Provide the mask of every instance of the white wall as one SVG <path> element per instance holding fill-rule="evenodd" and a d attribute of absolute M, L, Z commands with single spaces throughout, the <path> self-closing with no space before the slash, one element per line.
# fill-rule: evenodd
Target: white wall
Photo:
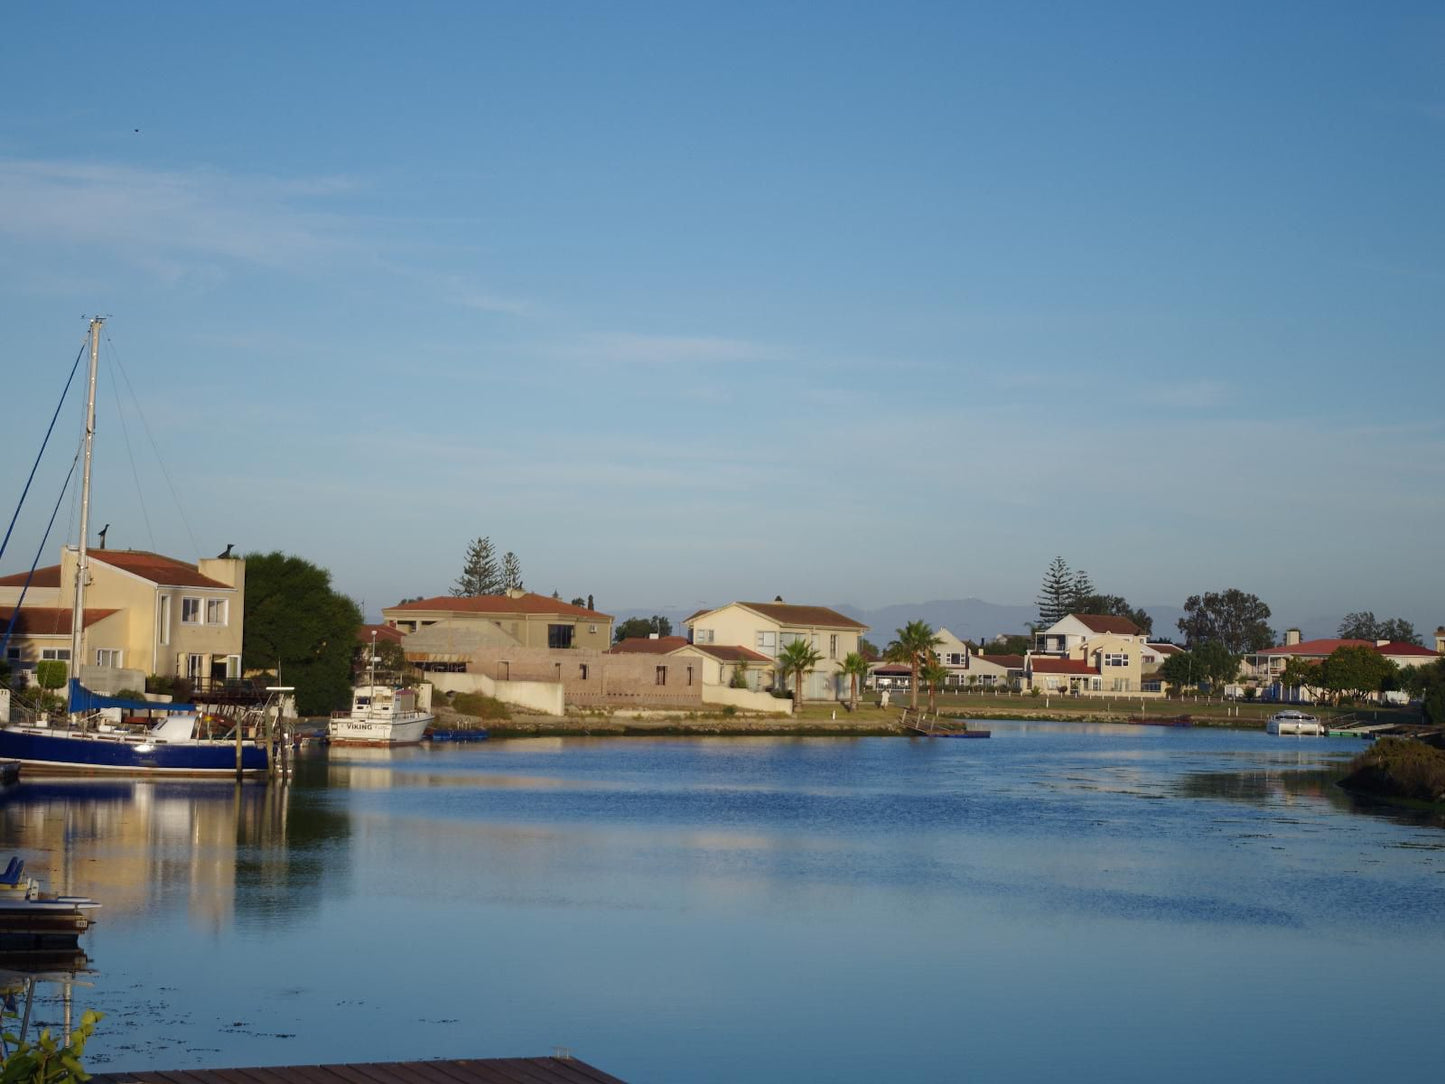
<path fill-rule="evenodd" d="M 446 692 L 475 692 L 490 696 L 504 703 L 542 714 L 560 716 L 565 714 L 564 690 L 562 684 L 530 681 L 499 681 L 482 674 L 432 672 L 428 676 L 435 688 Z"/>
<path fill-rule="evenodd" d="M 750 712 L 788 715 L 792 713 L 792 700 L 775 698 L 772 694 L 718 685 L 704 685 L 702 692 L 703 702 L 707 704 L 730 705 L 740 710 Z"/>

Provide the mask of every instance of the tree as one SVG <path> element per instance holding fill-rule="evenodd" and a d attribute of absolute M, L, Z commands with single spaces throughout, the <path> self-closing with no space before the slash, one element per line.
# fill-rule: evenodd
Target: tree
<path fill-rule="evenodd" d="M 1044 575 L 1037 601 L 1040 625 L 1046 629 L 1068 615 L 1076 596 L 1074 577 L 1062 556 L 1056 556 Z"/>
<path fill-rule="evenodd" d="M 247 554 L 246 606 L 242 653 L 244 670 L 273 671 L 279 666 L 278 681 L 295 686 L 298 713 L 317 716 L 349 704 L 354 650 L 363 616 L 355 602 L 331 588 L 330 573 L 304 560 L 278 552 Z"/>
<path fill-rule="evenodd" d="M 869 667 L 869 662 L 859 651 L 847 653 L 841 661 L 840 672 L 850 679 L 850 709 L 856 710 L 858 702 L 858 694 L 860 682 L 866 679 Z"/>
<path fill-rule="evenodd" d="M 515 589 L 523 590 L 523 582 L 519 559 L 513 552 L 509 551 L 504 556 L 502 560 L 501 576 L 502 580 L 502 593 Z"/>
<path fill-rule="evenodd" d="M 1031 637 L 1023 634 L 1011 634 L 1000 640 L 996 640 L 980 645 L 979 653 L 989 655 L 1022 655 L 1032 649 L 1033 641 Z"/>
<path fill-rule="evenodd" d="M 1338 627 L 1337 636 L 1344 639 L 1380 640 L 1424 646 L 1422 640 L 1411 622 L 1399 617 L 1378 622 L 1371 611 L 1348 613 Z"/>
<path fill-rule="evenodd" d="M 1241 655 L 1260 651 L 1274 643 L 1274 633 L 1267 623 L 1270 613 L 1269 607 L 1253 594 L 1246 594 L 1235 587 L 1222 592 L 1190 596 L 1184 604 L 1185 616 L 1179 619 L 1178 626 L 1185 638 L 1186 645 L 1192 649 L 1206 642 L 1220 642 L 1229 654 Z"/>
<path fill-rule="evenodd" d="M 636 617 L 627 619 L 616 626 L 614 632 L 614 643 L 630 638 L 647 638 L 654 634 L 659 637 L 672 636 L 672 626 L 669 618 L 659 615 L 654 615 L 650 618 Z"/>
<path fill-rule="evenodd" d="M 580 597 L 574 597 L 570 602 L 571 605 L 579 607 L 585 607 L 585 599 L 579 596 Z"/>
<path fill-rule="evenodd" d="M 804 697 L 803 688 L 804 676 L 813 669 L 822 658 L 821 654 L 808 639 L 798 638 L 785 645 L 777 657 L 779 671 L 785 682 L 791 675 L 795 682 L 794 711 L 800 711 Z"/>
<path fill-rule="evenodd" d="M 1074 612 L 1080 613 L 1123 617 L 1129 619 L 1147 635 L 1152 633 L 1153 619 L 1144 609 L 1132 607 L 1126 599 L 1121 596 L 1093 593 L 1080 597 L 1076 602 Z"/>
<path fill-rule="evenodd" d="M 882 658 L 882 654 L 879 648 L 870 641 L 861 636 L 858 643 L 858 653 L 866 660 L 870 662 L 875 662 Z"/>
<path fill-rule="evenodd" d="M 1321 675 L 1319 662 L 1295 657 L 1287 658 L 1284 668 L 1279 675 L 1279 682 L 1282 689 L 1315 690 L 1323 688 L 1323 680 Z"/>
<path fill-rule="evenodd" d="M 1203 676 L 1196 668 L 1196 664 L 1192 652 L 1182 651 L 1168 655 L 1159 668 L 1159 675 L 1169 684 L 1180 689 L 1194 686 Z"/>
<path fill-rule="evenodd" d="M 1395 675 L 1396 666 L 1370 646 L 1340 646 L 1319 664 L 1320 685 L 1338 697 L 1344 696 L 1357 697 L 1381 691 Z"/>
<path fill-rule="evenodd" d="M 910 709 L 916 710 L 918 706 L 918 691 L 920 671 L 930 658 L 934 649 L 941 641 L 936 637 L 932 628 L 925 621 L 915 620 L 896 630 L 897 639 L 889 645 L 886 656 L 890 661 L 905 662 L 911 667 Z"/>
<path fill-rule="evenodd" d="M 1084 609 L 1084 602 L 1097 594 L 1096 589 L 1088 573 L 1081 569 L 1074 573 L 1071 583 L 1071 594 L 1068 612 L 1077 613 L 1091 612 Z"/>
<path fill-rule="evenodd" d="M 936 714 L 936 694 L 938 689 L 947 679 L 949 675 L 948 669 L 940 664 L 936 657 L 930 653 L 928 660 L 921 670 L 920 675 L 923 681 L 927 683 L 929 690 L 929 711 Z"/>
<path fill-rule="evenodd" d="M 493 545 L 488 537 L 478 537 L 468 545 L 461 574 L 455 582 L 451 590 L 452 596 L 465 597 L 502 594 L 504 590 L 502 575 L 498 568 Z"/>
<path fill-rule="evenodd" d="M 1198 645 L 1192 652 L 1193 663 L 1196 680 L 1203 680 L 1209 682 L 1211 688 L 1217 690 L 1234 681 L 1238 673 L 1241 655 L 1231 652 L 1221 641 L 1211 640 Z"/>

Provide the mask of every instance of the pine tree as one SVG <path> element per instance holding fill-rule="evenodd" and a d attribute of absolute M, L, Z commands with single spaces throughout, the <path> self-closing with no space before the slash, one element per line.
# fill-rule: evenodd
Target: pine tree
<path fill-rule="evenodd" d="M 1076 613 L 1083 613 L 1087 612 L 1088 601 L 1096 595 L 1096 589 L 1088 573 L 1083 570 L 1079 570 L 1074 573 L 1072 581 L 1072 596 L 1069 601 L 1069 612 Z"/>
<path fill-rule="evenodd" d="M 468 545 L 462 572 L 451 589 L 451 595 L 459 597 L 500 594 L 503 590 L 494 550 L 489 537 L 479 537 Z"/>
<path fill-rule="evenodd" d="M 1044 576 L 1037 602 L 1041 630 L 1049 627 L 1069 614 L 1071 604 L 1075 598 L 1074 577 L 1062 556 L 1056 556 Z"/>
<path fill-rule="evenodd" d="M 519 590 L 523 588 L 523 583 L 519 560 L 513 552 L 509 551 L 504 555 L 502 563 L 502 575 L 504 591 L 509 591 L 515 588 Z"/>

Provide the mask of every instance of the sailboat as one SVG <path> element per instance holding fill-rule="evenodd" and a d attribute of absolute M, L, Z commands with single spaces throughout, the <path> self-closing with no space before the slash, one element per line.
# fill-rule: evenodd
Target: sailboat
<path fill-rule="evenodd" d="M 45 770 L 156 775 L 237 775 L 265 774 L 268 762 L 266 745 L 245 738 L 243 723 L 235 720 L 229 733 L 217 736 L 200 730 L 201 716 L 192 705 L 103 696 L 87 690 L 73 673 L 68 683 L 69 711 L 62 721 L 41 716 L 29 722 L 0 724 L 0 757 Z M 78 554 L 71 624 L 71 665 L 78 671 L 83 655 L 88 532 L 100 329 L 104 318 L 91 319 L 89 338 L 89 378 L 85 421 Z"/>

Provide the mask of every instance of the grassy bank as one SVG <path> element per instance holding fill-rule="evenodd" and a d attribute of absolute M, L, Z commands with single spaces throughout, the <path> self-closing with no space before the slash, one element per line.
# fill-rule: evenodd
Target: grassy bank
<path fill-rule="evenodd" d="M 1349 773 L 1340 782 L 1340 786 L 1353 792 L 1432 809 L 1445 809 L 1445 752 L 1417 740 L 1385 736 L 1351 762 Z"/>
<path fill-rule="evenodd" d="M 897 698 L 885 709 L 874 697 L 860 703 L 857 711 L 849 712 L 846 705 L 822 701 L 805 703 L 800 713 L 780 716 L 752 716 L 722 712 L 581 713 L 558 718 L 517 713 L 504 718 L 476 718 L 440 710 L 441 726 L 483 725 L 496 737 L 552 735 L 828 735 L 847 736 L 904 734 L 898 720 L 907 698 Z M 1260 730 L 1278 705 L 1227 702 L 1207 699 L 1138 700 L 1121 697 L 1039 697 L 999 694 L 949 693 L 937 697 L 938 714 L 952 718 L 1091 723 L 1126 723 L 1135 718 L 1168 718 L 1188 714 L 1195 725 Z M 1415 721 L 1415 713 L 1384 709 L 1357 713 L 1362 716 L 1376 716 L 1382 721 Z M 1320 707 L 1315 712 L 1327 721 L 1351 712 Z M 926 697 L 919 702 L 926 709 Z"/>

